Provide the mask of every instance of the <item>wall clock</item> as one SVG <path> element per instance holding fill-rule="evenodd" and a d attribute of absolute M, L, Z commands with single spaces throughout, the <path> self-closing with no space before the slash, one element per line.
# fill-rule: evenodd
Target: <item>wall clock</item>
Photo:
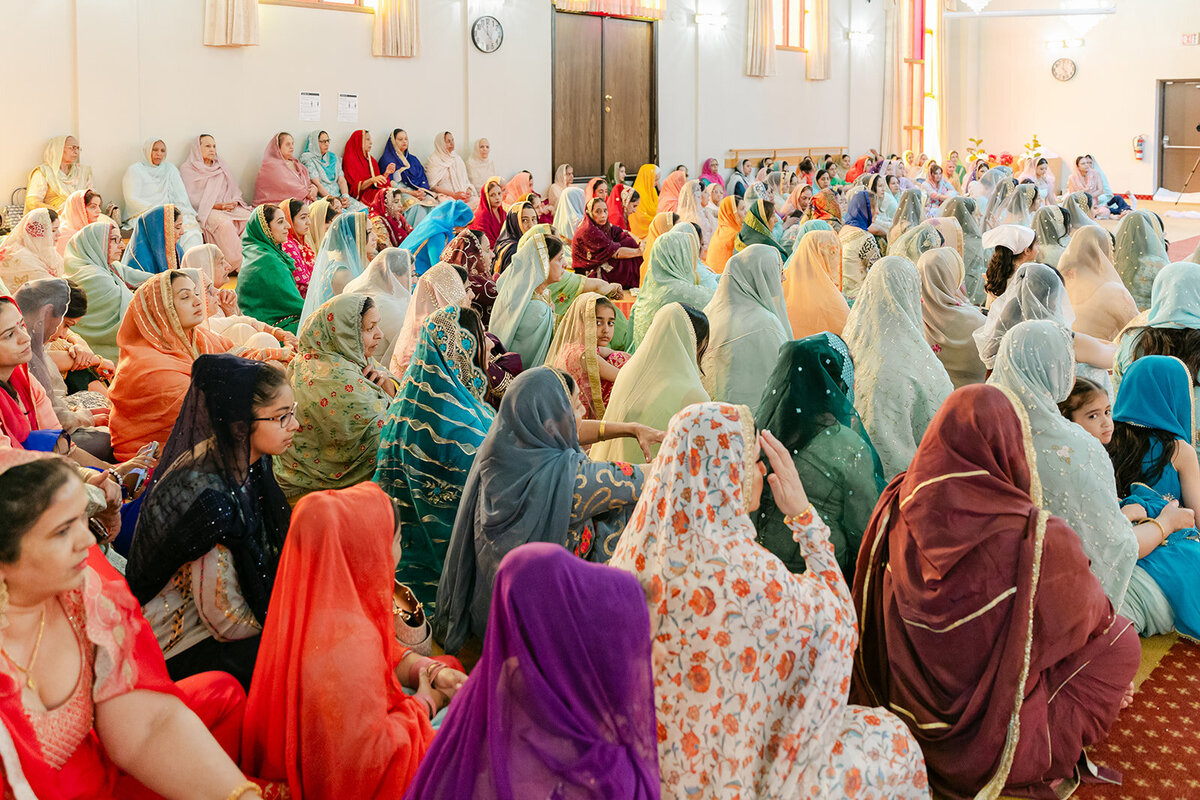
<path fill-rule="evenodd" d="M 1056 79 L 1063 82 L 1071 80 L 1076 75 L 1077 65 L 1071 58 L 1062 57 L 1054 61 L 1051 67 L 1051 74 Z"/>
<path fill-rule="evenodd" d="M 484 53 L 492 53 L 499 49 L 503 41 L 504 33 L 501 23 L 493 16 L 481 16 L 474 21 L 471 28 L 471 34 L 472 40 L 477 49 Z"/>

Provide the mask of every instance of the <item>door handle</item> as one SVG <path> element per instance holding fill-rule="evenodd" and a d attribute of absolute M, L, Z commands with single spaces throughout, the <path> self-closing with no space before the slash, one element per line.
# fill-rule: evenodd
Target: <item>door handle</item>
<path fill-rule="evenodd" d="M 613 96 L 609 94 L 605 94 L 603 98 L 607 101 L 611 101 L 613 98 Z"/>

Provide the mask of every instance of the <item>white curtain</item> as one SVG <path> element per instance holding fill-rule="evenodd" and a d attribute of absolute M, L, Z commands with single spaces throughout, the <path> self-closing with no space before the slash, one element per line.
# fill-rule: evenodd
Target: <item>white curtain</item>
<path fill-rule="evenodd" d="M 625 17 L 636 17 L 654 19 L 662 19 L 665 0 L 555 0 L 555 4 L 558 9 L 571 12 L 596 13 Z"/>
<path fill-rule="evenodd" d="M 774 18 L 772 0 L 747 0 L 747 48 L 746 75 L 754 77 L 763 77 L 775 74 L 775 46 Z"/>
<path fill-rule="evenodd" d="M 812 81 L 829 79 L 829 0 L 807 0 L 807 17 L 810 27 L 805 42 L 807 51 L 806 60 L 806 79 Z"/>
<path fill-rule="evenodd" d="M 418 55 L 418 0 L 379 0 L 376 7 L 372 46 L 372 54 L 376 56 L 397 57 L 414 57 Z"/>
<path fill-rule="evenodd" d="M 203 44 L 209 46 L 243 46 L 259 44 L 258 7 L 257 0 L 205 0 Z"/>
<path fill-rule="evenodd" d="M 905 86 L 908 79 L 908 66 L 904 62 L 908 46 L 909 26 L 909 0 L 884 0 L 886 16 L 884 43 L 884 103 L 881 136 L 881 146 L 883 154 L 904 152 L 906 140 L 903 129 L 908 115 L 905 109 Z"/>

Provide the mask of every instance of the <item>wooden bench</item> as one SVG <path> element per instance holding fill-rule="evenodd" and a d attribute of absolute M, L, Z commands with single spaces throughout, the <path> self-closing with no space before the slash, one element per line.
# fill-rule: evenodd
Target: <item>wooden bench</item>
<path fill-rule="evenodd" d="M 786 160 L 792 165 L 796 164 L 806 156 L 816 159 L 826 154 L 837 157 L 846 153 L 848 147 L 842 146 L 822 147 L 764 148 L 730 149 L 724 161 L 724 166 L 728 168 L 736 168 L 743 159 L 750 158 L 757 164 L 758 160 L 768 156 L 776 160 Z"/>

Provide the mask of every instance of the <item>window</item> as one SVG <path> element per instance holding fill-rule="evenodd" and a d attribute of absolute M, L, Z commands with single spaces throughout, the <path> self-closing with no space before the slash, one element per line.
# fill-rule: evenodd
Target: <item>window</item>
<path fill-rule="evenodd" d="M 778 49 L 797 51 L 804 51 L 805 5 L 804 0 L 772 0 L 774 16 L 775 44 Z"/>
<path fill-rule="evenodd" d="M 311 7 L 372 13 L 377 5 L 377 0 L 257 0 L 260 4 L 294 6 L 292 7 Z"/>

